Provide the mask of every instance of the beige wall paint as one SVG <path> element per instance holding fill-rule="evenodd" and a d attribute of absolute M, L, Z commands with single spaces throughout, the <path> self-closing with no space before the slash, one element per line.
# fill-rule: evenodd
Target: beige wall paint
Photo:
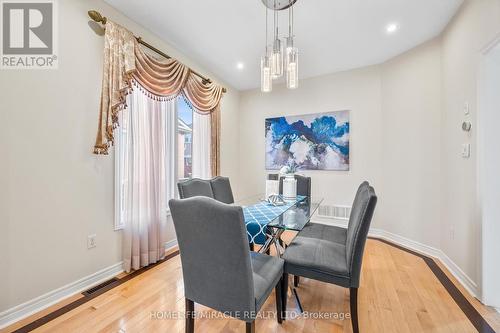
<path fill-rule="evenodd" d="M 472 279 L 477 283 L 479 279 L 480 261 L 480 213 L 477 198 L 477 135 L 475 126 L 477 117 L 477 78 L 479 67 L 479 58 L 481 50 L 487 44 L 500 32 L 500 0 L 467 0 L 445 31 L 442 38 L 443 90 L 442 136 L 443 198 L 441 231 L 441 240 L 442 250 Z M 469 119 L 473 125 L 471 134 L 465 134 L 461 129 L 461 124 L 465 117 L 463 112 L 465 101 L 471 106 Z M 463 159 L 460 154 L 461 144 L 467 142 L 472 144 L 471 159 Z"/>
<path fill-rule="evenodd" d="M 0 127 L 1 145 L 0 182 L 1 254 L 0 312 L 93 273 L 121 261 L 121 249 L 120 232 L 113 231 L 114 208 L 113 179 L 114 175 L 113 156 L 96 156 L 91 154 L 96 132 L 102 68 L 103 37 L 97 35 L 88 25 L 87 10 L 94 9 L 124 25 L 147 41 L 195 69 L 215 79 L 214 75 L 205 71 L 159 38 L 122 15 L 115 9 L 98 0 L 59 0 L 59 70 L 13 70 L 0 72 Z M 239 93 L 222 82 L 229 89 L 222 102 L 222 171 L 233 177 L 238 173 L 238 160 L 226 157 L 238 150 L 238 137 L 235 130 L 238 126 L 237 110 Z M 97 247 L 87 251 L 87 235 L 97 233 Z M 174 232 L 170 227 L 169 238 L 174 240 Z"/>
<path fill-rule="evenodd" d="M 221 145 L 220 149 L 221 169 L 221 175 L 225 176 L 230 178 L 232 189 L 236 200 L 241 198 L 239 170 L 239 161 L 238 159 L 240 146 L 239 145 L 240 140 L 239 129 L 240 120 L 239 119 L 239 106 L 240 94 L 238 91 L 232 90 L 223 98 L 221 105 L 222 118 L 221 119 Z"/>
<path fill-rule="evenodd" d="M 382 185 L 379 189 L 380 204 L 378 209 L 383 219 L 381 223 L 383 229 L 436 248 L 440 247 L 439 227 L 440 223 L 441 191 L 440 187 L 441 165 L 440 157 L 441 95 L 441 76 L 440 39 L 435 39 L 389 61 L 381 66 L 382 98 L 382 136 L 381 143 L 382 158 L 381 171 Z"/>
<path fill-rule="evenodd" d="M 10 160 L 8 152 L 7 131 L 6 133 L 5 126 L 7 119 L 6 112 L 0 107 L 0 185 L 0 227 L 2 231 L 0 234 L 0 249 L 1 253 L 6 253 L 0 257 L 0 267 L 3 267 L 2 272 L 9 265 L 10 251 L 8 243 L 10 228 L 9 223 L 7 223 L 9 214 L 9 180 L 8 182 L 9 177 L 7 173 L 7 166 L 10 165 Z M 9 280 L 6 274 L 0 274 L 0 298 L 3 298 L 4 292 L 5 292 L 2 286 L 6 286 Z"/>

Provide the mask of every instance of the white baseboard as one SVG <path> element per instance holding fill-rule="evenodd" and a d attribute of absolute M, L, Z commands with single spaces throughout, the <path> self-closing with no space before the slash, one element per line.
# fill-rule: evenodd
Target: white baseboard
<path fill-rule="evenodd" d="M 65 299 L 90 288 L 109 279 L 110 279 L 123 272 L 122 261 L 106 268 L 59 288 L 19 305 L 0 313 L 0 329 L 10 325 L 44 309 Z M 167 251 L 177 246 L 177 240 L 174 239 L 165 243 L 165 250 Z"/>
<path fill-rule="evenodd" d="M 165 250 L 168 251 L 172 249 L 178 245 L 177 240 L 178 239 L 174 239 L 165 243 Z"/>
<path fill-rule="evenodd" d="M 369 232 L 369 236 L 386 240 L 419 253 L 438 259 L 457 280 L 472 296 L 477 298 L 479 294 L 477 284 L 454 262 L 441 250 L 390 232 L 381 229 L 371 228 Z M 334 220 L 315 217 L 313 222 L 338 226 L 343 227 L 347 227 L 347 221 Z"/>
<path fill-rule="evenodd" d="M 122 262 L 119 262 L 92 274 L 54 290 L 47 293 L 36 298 L 16 306 L 0 313 L 0 329 L 10 325 L 61 301 L 62 300 L 88 289 L 113 277 L 123 272 Z"/>

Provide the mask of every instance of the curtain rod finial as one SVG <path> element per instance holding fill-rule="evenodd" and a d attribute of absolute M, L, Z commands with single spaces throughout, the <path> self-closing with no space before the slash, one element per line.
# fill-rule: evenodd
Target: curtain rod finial
<path fill-rule="evenodd" d="M 94 10 L 89 10 L 88 13 L 89 17 L 96 22 L 101 23 L 104 25 L 106 24 L 107 20 L 107 18 L 102 16 L 99 12 Z"/>

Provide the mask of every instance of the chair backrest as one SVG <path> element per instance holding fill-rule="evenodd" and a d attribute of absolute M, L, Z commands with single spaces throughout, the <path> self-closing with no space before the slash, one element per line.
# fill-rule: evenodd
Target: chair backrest
<path fill-rule="evenodd" d="M 311 198 L 311 177 L 301 176 L 302 175 L 294 175 L 294 176 L 297 181 L 297 195 L 308 196 L 306 197 Z M 279 193 L 282 194 L 283 192 L 283 177 L 280 177 L 279 182 Z"/>
<path fill-rule="evenodd" d="M 241 319 L 245 312 L 253 312 L 256 308 L 253 277 L 248 241 L 242 208 L 238 206 L 228 205 L 207 197 L 195 197 L 187 199 L 171 199 L 169 203 L 179 247 L 183 272 L 185 297 L 193 301 L 222 312 L 228 312 L 233 316 Z"/>
<path fill-rule="evenodd" d="M 205 180 L 197 178 L 193 178 L 185 181 L 178 182 L 177 184 L 179 193 L 179 197 L 182 199 L 188 198 L 196 196 L 203 196 L 207 197 L 214 198 L 214 193 L 213 195 L 212 187 L 209 180 Z"/>
<path fill-rule="evenodd" d="M 223 203 L 230 204 L 234 203 L 234 199 L 229 179 L 230 178 L 218 176 L 210 180 L 211 185 L 214 199 Z"/>
<path fill-rule="evenodd" d="M 377 201 L 377 197 L 373 188 L 367 182 L 363 182 L 359 187 L 353 203 L 347 232 L 346 247 L 347 262 L 351 278 L 351 287 L 359 287 L 359 283 L 364 249 L 370 225 Z"/>

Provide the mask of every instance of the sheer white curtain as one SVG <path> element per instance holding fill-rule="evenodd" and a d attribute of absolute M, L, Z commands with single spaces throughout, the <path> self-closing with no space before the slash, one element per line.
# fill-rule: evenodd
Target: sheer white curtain
<path fill-rule="evenodd" d="M 117 156 L 120 160 L 121 197 L 121 209 L 123 228 L 123 263 L 125 272 L 142 267 L 156 262 L 165 256 L 165 248 L 168 200 L 174 198 L 176 141 L 176 127 L 177 123 L 175 109 L 176 101 L 158 100 L 150 97 L 148 93 L 142 90 L 136 83 L 132 92 L 127 98 L 127 108 L 121 113 L 120 128 L 121 134 L 117 144 Z"/>
<path fill-rule="evenodd" d="M 192 174 L 193 178 L 198 178 L 207 179 L 212 177 L 211 166 L 211 122 L 210 115 L 206 115 L 200 114 L 194 111 L 193 116 L 192 162 Z"/>

